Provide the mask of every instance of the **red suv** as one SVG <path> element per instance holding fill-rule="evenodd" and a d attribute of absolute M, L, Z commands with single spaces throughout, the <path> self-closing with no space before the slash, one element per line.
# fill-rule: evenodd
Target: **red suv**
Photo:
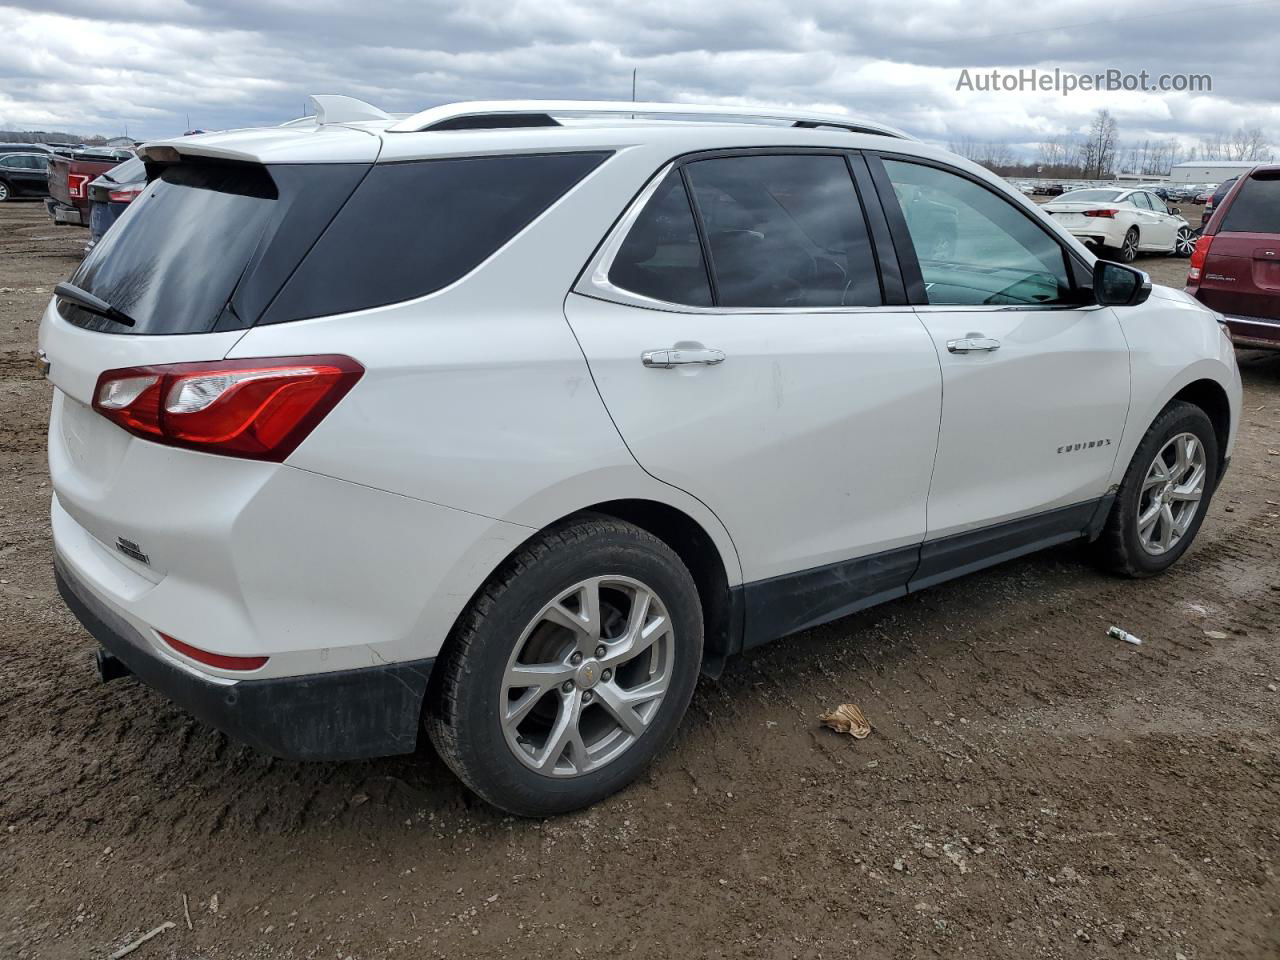
<path fill-rule="evenodd" d="M 1239 179 L 1218 205 L 1198 241 L 1191 258 L 1186 291 L 1203 303 L 1225 315 L 1234 342 L 1242 346 L 1280 349 L 1280 165 L 1260 165 Z"/>

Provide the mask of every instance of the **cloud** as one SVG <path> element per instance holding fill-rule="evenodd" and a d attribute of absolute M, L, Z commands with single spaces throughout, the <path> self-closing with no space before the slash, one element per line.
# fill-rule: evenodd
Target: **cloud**
<path fill-rule="evenodd" d="M 308 93 L 347 93 L 394 111 L 412 111 L 449 100 L 504 97 L 629 98 L 631 69 L 636 68 L 641 99 L 773 104 L 852 112 L 893 124 L 941 144 L 966 137 L 1029 146 L 1045 136 L 1084 130 L 1099 106 L 1113 110 L 1125 140 L 1177 136 L 1187 142 L 1240 126 L 1261 126 L 1280 141 L 1280 73 L 1274 67 L 1280 32 L 1280 0 L 1234 0 L 1206 15 L 1198 9 L 1156 12 L 1149 5 L 1118 7 L 1113 0 L 1080 0 L 1071 6 L 1003 0 L 926 0 L 908 7 L 899 0 L 779 2 L 775 0 L 662 0 L 640 5 L 631 0 L 367 0 L 359 4 L 326 0 L 44 0 L 1 7 L 7 40 L 0 50 L 0 127 L 59 129 L 150 137 L 173 135 L 190 124 L 209 129 L 280 122 L 300 114 Z M 984 93 L 955 90 L 960 71 L 1032 68 L 1090 72 L 1211 73 L 1210 93 Z"/>

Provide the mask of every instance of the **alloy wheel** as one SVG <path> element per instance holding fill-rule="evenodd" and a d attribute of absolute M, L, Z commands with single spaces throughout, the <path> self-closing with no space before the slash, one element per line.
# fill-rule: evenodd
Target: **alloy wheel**
<path fill-rule="evenodd" d="M 1139 542 L 1145 551 L 1153 556 L 1163 554 L 1177 546 L 1193 523 L 1205 490 L 1207 463 L 1204 446 L 1194 434 L 1185 432 L 1176 435 L 1164 444 L 1148 468 L 1140 492 L 1136 523 Z"/>
<path fill-rule="evenodd" d="M 523 630 L 507 664 L 499 700 L 500 720 L 507 744 L 520 761 L 538 773 L 552 777 L 577 777 L 597 770 L 621 756 L 642 736 L 657 714 L 674 674 L 674 631 L 665 605 L 655 591 L 636 579 L 617 575 L 595 577 L 576 583 L 544 606 Z"/>
<path fill-rule="evenodd" d="M 1137 256 L 1138 238 L 1136 232 L 1130 231 L 1124 238 L 1122 250 L 1122 258 L 1124 262 L 1132 262 Z"/>
<path fill-rule="evenodd" d="M 1189 228 L 1183 227 L 1178 230 L 1175 242 L 1175 253 L 1179 256 L 1190 256 L 1194 249 L 1196 242 Z"/>
<path fill-rule="evenodd" d="M 6 183 L 0 182 L 0 203 L 9 200 L 9 189 Z"/>

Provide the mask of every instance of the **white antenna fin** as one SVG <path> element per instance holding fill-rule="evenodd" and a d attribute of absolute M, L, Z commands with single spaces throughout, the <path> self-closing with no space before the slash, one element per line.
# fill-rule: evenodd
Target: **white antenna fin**
<path fill-rule="evenodd" d="M 338 123 L 391 119 L 388 113 L 364 101 L 343 95 L 310 95 L 308 99 L 314 110 L 316 123 L 320 125 Z"/>

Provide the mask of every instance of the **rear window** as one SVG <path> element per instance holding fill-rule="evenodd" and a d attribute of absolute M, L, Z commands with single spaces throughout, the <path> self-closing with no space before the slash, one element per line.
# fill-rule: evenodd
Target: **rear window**
<path fill-rule="evenodd" d="M 128 208 L 114 228 L 105 234 L 70 280 L 135 319 L 136 325 L 128 329 L 60 300 L 59 309 L 67 320 L 88 328 L 118 333 L 161 334 L 204 332 L 214 329 L 270 218 L 279 194 L 265 167 L 251 165 L 179 163 L 167 168 Z"/>
<path fill-rule="evenodd" d="M 605 159 L 607 152 L 433 159 L 375 165 L 272 304 L 262 322 L 271 323 L 360 310 L 417 298 L 444 288 L 470 272 L 523 229 Z"/>
<path fill-rule="evenodd" d="M 145 179 L 145 164 L 141 158 L 134 157 L 114 167 L 101 176 L 116 183 L 128 183 Z"/>
<path fill-rule="evenodd" d="M 1220 232 L 1280 234 L 1280 172 L 1267 171 L 1249 178 L 1242 184 L 1225 213 Z"/>
<path fill-rule="evenodd" d="M 1105 189 L 1088 189 L 1072 191 L 1061 195 L 1060 201 L 1067 202 L 1083 201 L 1088 202 L 1114 202 L 1120 195 L 1121 191 Z"/>

